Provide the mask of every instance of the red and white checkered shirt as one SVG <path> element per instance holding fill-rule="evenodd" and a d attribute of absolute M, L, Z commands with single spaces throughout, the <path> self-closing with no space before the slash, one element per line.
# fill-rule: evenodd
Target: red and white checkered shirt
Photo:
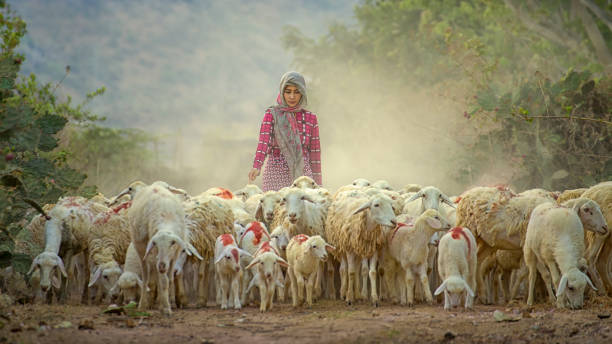
<path fill-rule="evenodd" d="M 302 151 L 304 156 L 309 160 L 314 179 L 317 184 L 322 185 L 321 164 L 321 155 L 319 133 L 318 122 L 315 114 L 305 110 L 295 113 L 295 118 L 297 123 L 302 145 Z M 260 170 L 267 155 L 271 154 L 274 158 L 282 155 L 274 136 L 274 119 L 270 108 L 266 110 L 261 127 L 258 146 L 256 152 L 253 167 Z"/>

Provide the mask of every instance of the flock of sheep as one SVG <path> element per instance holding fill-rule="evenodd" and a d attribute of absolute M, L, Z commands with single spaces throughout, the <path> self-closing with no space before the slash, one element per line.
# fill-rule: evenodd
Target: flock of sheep
<path fill-rule="evenodd" d="M 590 188 L 555 192 L 537 189 L 516 193 L 506 187 L 475 187 L 456 197 L 448 197 L 436 187 L 411 184 L 394 191 L 385 180 L 373 183 L 361 178 L 331 193 L 307 177 L 299 177 L 290 188 L 264 193 L 254 184 L 233 192 L 220 188 L 212 188 L 195 197 L 160 180 L 149 185 L 137 181 L 110 200 L 99 194 L 90 200 L 80 197 L 63 197 L 55 204 L 35 207 L 41 214 L 34 217 L 28 226 L 29 239 L 17 243 L 16 249 L 35 258 L 27 275 L 36 302 L 66 301 L 74 293 L 84 302 L 139 302 L 140 309 L 156 308 L 170 316 L 172 307 L 207 306 L 210 294 L 222 309 L 237 308 L 258 301 L 262 312 L 271 310 L 274 302 L 283 302 L 290 294 L 293 306 L 312 305 L 318 298 L 341 299 L 350 305 L 358 300 L 369 300 L 375 307 L 382 300 L 409 305 L 419 302 L 433 303 L 440 294 L 444 294 L 444 310 L 463 304 L 471 309 L 476 295 L 483 304 L 506 302 L 524 293 L 529 306 L 539 297 L 562 308 L 581 309 L 585 296 L 612 294 L 612 240 L 606 223 L 612 220 L 612 182 L 603 182 Z M 33 247 L 44 247 L 43 252 L 34 252 Z"/>

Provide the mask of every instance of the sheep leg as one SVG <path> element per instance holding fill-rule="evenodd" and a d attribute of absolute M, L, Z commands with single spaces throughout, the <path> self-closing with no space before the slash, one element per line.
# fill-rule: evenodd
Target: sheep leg
<path fill-rule="evenodd" d="M 599 253 L 598 257 L 595 262 L 596 267 L 602 280 L 602 283 L 605 288 L 608 295 L 612 295 L 612 235 L 608 234 L 608 235 Z M 604 292 L 603 289 L 602 287 L 602 292 Z"/>
<path fill-rule="evenodd" d="M 185 285 L 184 280 L 185 276 L 184 275 L 184 268 L 182 274 L 174 275 L 175 293 L 175 301 L 177 308 L 182 308 L 187 307 L 188 303 L 188 299 L 186 293 Z"/>
<path fill-rule="evenodd" d="M 336 298 L 335 281 L 335 266 L 334 262 L 332 258 L 331 258 L 327 261 L 326 266 L 326 273 L 327 271 L 326 280 L 326 297 L 331 300 L 335 300 Z"/>
<path fill-rule="evenodd" d="M 317 275 L 316 271 L 312 273 L 311 273 L 308 278 L 306 284 L 306 301 L 309 308 L 311 308 L 313 303 L 313 289 L 315 288 L 315 284 L 317 279 Z"/>
<path fill-rule="evenodd" d="M 269 286 L 268 287 L 266 296 L 267 298 L 267 310 L 271 310 L 273 307 L 274 294 L 276 287 L 274 282 L 271 282 L 273 283 Z"/>
<path fill-rule="evenodd" d="M 526 248 L 524 252 L 524 258 L 528 271 L 528 292 L 527 305 L 532 306 L 534 301 L 535 285 L 537 277 L 537 258 L 531 249 Z"/>
<path fill-rule="evenodd" d="M 167 273 L 162 273 L 158 270 L 158 293 L 161 313 L 166 316 L 170 316 L 172 312 L 171 311 L 169 295 L 169 278 Z"/>
<path fill-rule="evenodd" d="M 494 257 L 495 250 L 485 242 L 479 238 L 477 241 L 478 252 L 477 253 L 477 259 L 478 265 L 477 272 L 478 296 L 479 300 L 484 304 L 488 304 L 488 300 L 487 289 L 485 283 L 484 276 L 487 270 L 487 268 L 484 264 L 485 259 L 490 258 L 491 254 Z"/>
<path fill-rule="evenodd" d="M 419 268 L 418 273 L 420 276 L 421 287 L 423 294 L 424 292 L 425 299 L 428 304 L 433 304 L 433 299 L 430 288 L 429 283 L 427 272 L 427 268 L 424 264 Z"/>
<path fill-rule="evenodd" d="M 290 279 L 291 283 L 292 303 L 293 307 L 297 307 L 298 305 L 297 283 L 297 279 L 294 272 L 293 268 L 291 266 L 288 268 L 288 272 Z"/>
<path fill-rule="evenodd" d="M 368 264 L 368 259 L 364 257 L 361 261 L 361 291 L 359 299 L 363 300 L 367 299 L 368 283 L 368 273 L 369 269 Z"/>
<path fill-rule="evenodd" d="M 346 297 L 348 284 L 347 277 L 348 279 L 347 267 L 348 263 L 347 262 L 346 256 L 342 256 L 340 261 L 340 265 L 339 269 L 341 285 L 340 288 L 340 297 L 342 300 L 346 300 Z"/>
<path fill-rule="evenodd" d="M 511 288 L 509 300 L 510 301 L 515 299 L 519 289 L 520 285 L 528 274 L 528 270 L 525 266 L 521 266 L 521 267 L 517 272 Z"/>
<path fill-rule="evenodd" d="M 372 303 L 374 307 L 378 307 L 379 303 L 377 288 L 377 270 L 378 254 L 375 253 L 369 260 L 369 276 L 371 287 L 371 297 Z"/>
<path fill-rule="evenodd" d="M 228 309 L 228 302 L 230 291 L 230 280 L 227 276 L 221 275 L 219 273 L 218 280 L 220 288 L 220 297 L 221 309 L 223 310 Z"/>
<path fill-rule="evenodd" d="M 409 306 L 413 306 L 414 304 L 414 285 L 415 287 L 414 275 L 413 273 L 409 267 L 405 267 L 405 282 L 407 294 L 407 305 Z"/>
<path fill-rule="evenodd" d="M 482 276 L 483 280 L 482 291 L 482 295 L 485 301 L 484 304 L 492 304 L 495 302 L 493 292 L 493 284 L 490 275 L 491 270 L 496 262 L 495 254 L 493 251 L 492 254 L 488 255 L 482 262 L 480 269 Z M 487 276 L 486 281 L 483 277 Z"/>
<path fill-rule="evenodd" d="M 197 286 L 198 294 L 198 307 L 206 307 L 208 300 L 208 268 L 209 264 L 205 261 L 199 262 L 197 275 L 198 279 L 198 288 Z"/>
<path fill-rule="evenodd" d="M 268 291 L 267 280 L 264 278 L 259 278 L 258 289 L 259 287 L 260 301 L 260 312 L 265 312 L 267 308 L 268 295 Z"/>
<path fill-rule="evenodd" d="M 399 301 L 401 305 L 406 305 L 407 301 L 406 298 L 407 294 L 407 290 L 405 280 L 405 278 L 402 278 L 401 274 L 398 273 L 395 278 L 395 282 L 397 291 L 396 293 L 399 293 Z"/>
<path fill-rule="evenodd" d="M 318 266 L 315 272 L 316 278 L 314 284 L 314 298 L 317 299 L 321 297 L 322 293 L 322 286 L 324 274 L 324 266 L 325 262 L 319 261 Z"/>
<path fill-rule="evenodd" d="M 355 285 L 354 287 L 356 276 L 356 257 L 352 254 L 347 254 L 348 276 L 347 275 L 348 283 L 346 293 L 346 301 L 348 305 L 351 305 L 354 301 Z"/>

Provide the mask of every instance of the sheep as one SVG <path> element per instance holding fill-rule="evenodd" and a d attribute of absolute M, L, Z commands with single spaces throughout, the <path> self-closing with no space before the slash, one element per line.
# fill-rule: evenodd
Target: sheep
<path fill-rule="evenodd" d="M 577 189 L 565 190 L 558 196 L 557 201 L 558 204 L 561 204 L 571 199 L 577 198 L 581 196 L 586 190 L 589 190 L 586 188 L 579 188 Z"/>
<path fill-rule="evenodd" d="M 40 207 L 36 207 L 47 219 L 45 226 L 45 250 L 33 260 L 29 274 L 40 268 L 40 286 L 44 292 L 48 291 L 50 286 L 50 273 L 57 268 L 67 280 L 66 283 L 61 283 L 60 299 L 67 300 L 67 283 L 73 278 L 72 269 L 66 271 L 65 266 L 72 267 L 72 257 L 80 253 L 84 253 L 87 259 L 87 248 L 89 232 L 93 219 L 97 214 L 109 210 L 106 206 L 90 201 L 82 197 L 72 196 L 60 198 L 55 206 L 50 210 L 48 216 Z M 83 290 L 82 300 L 88 303 L 88 290 L 86 286 Z M 85 261 L 86 275 L 90 274 L 87 261 Z M 54 284 L 58 285 L 62 280 L 58 278 Z"/>
<path fill-rule="evenodd" d="M 216 278 L 219 283 L 219 288 L 221 295 L 221 309 L 228 309 L 228 299 L 233 296 L 233 305 L 235 309 L 241 309 L 240 290 L 240 274 L 242 269 L 240 263 L 240 256 L 243 255 L 251 256 L 248 252 L 241 250 L 237 245 L 233 235 L 229 234 L 223 234 L 216 239 L 215 248 L 215 258 L 214 262 Z"/>
<path fill-rule="evenodd" d="M 140 294 L 140 290 L 144 288 L 143 282 L 140 276 L 142 271 L 142 264 L 133 243 L 130 243 L 126 252 L 124 268 L 122 273 L 109 293 L 113 294 L 117 294 L 122 297 L 124 302 L 127 303 L 138 300 Z"/>
<path fill-rule="evenodd" d="M 478 244 L 477 259 L 478 263 L 477 282 L 478 295 L 482 303 L 489 304 L 493 302 L 492 291 L 486 286 L 484 277 L 495 262 L 495 251 L 499 249 L 520 250 L 523 246 L 527 226 L 531 212 L 538 205 L 544 203 L 552 203 L 551 199 L 547 197 L 518 196 L 511 189 L 502 186 L 498 187 L 476 187 L 463 193 L 457 207 L 457 226 L 470 228 L 475 236 Z"/>
<path fill-rule="evenodd" d="M 119 207 L 99 214 L 94 218 L 93 224 L 88 236 L 88 260 L 92 273 L 90 277 L 88 287 L 92 287 L 100 279 L 101 285 L 98 289 L 98 295 L 95 301 L 99 302 L 103 293 L 106 292 L 108 300 L 116 295 L 109 292 L 122 273 L 121 265 L 125 264 L 125 255 L 128 247 L 131 241 L 129 225 L 126 214 L 118 214 L 123 208 Z"/>
<path fill-rule="evenodd" d="M 553 285 L 556 286 L 557 308 L 563 308 L 568 307 L 572 309 L 582 308 L 584 289 L 587 283 L 594 289 L 596 289 L 587 275 L 580 271 L 578 264 L 584 253 L 584 229 L 595 231 L 602 234 L 607 234 L 607 227 L 601 211 L 596 207 L 596 203 L 591 201 L 575 209 L 547 203 L 538 205 L 533 211 L 527 227 L 525 242 L 523 250 L 525 262 L 529 270 L 528 305 L 533 305 L 534 298 L 533 294 L 536 277 L 536 266 L 538 262 L 545 264 L 551 275 Z M 543 276 L 545 281 L 548 279 Z"/>
<path fill-rule="evenodd" d="M 473 308 L 473 300 L 476 290 L 476 267 L 477 269 L 476 241 L 474 236 L 468 228 L 456 227 L 451 230 L 442 236 L 438 248 L 439 255 L 438 262 L 438 269 L 440 277 L 443 282 L 436 290 L 433 294 L 438 295 L 444 292 L 445 299 L 444 304 L 444 309 L 449 310 L 458 306 L 462 296 L 465 298 L 464 308 L 469 309 Z"/>
<path fill-rule="evenodd" d="M 257 221 L 263 222 L 270 227 L 275 217 L 275 213 L 279 212 L 279 205 L 282 199 L 282 197 L 279 192 L 273 191 L 266 191 L 263 195 L 259 200 L 254 216 Z"/>
<path fill-rule="evenodd" d="M 434 209 L 428 209 L 416 219 L 413 226 L 407 225 L 403 226 L 399 225 L 395 230 L 389 240 L 388 252 L 395 261 L 401 265 L 404 273 L 404 288 L 402 288 L 401 303 L 411 306 L 414 304 L 414 287 L 415 274 L 420 281 L 427 302 L 431 304 L 433 300 L 431 293 L 427 274 L 428 264 L 428 260 L 429 242 L 434 233 L 441 231 L 446 231 L 451 228 L 450 224 Z"/>
<path fill-rule="evenodd" d="M 591 187 L 580 196 L 582 197 L 590 199 L 598 203 L 605 218 L 607 224 L 612 224 L 612 182 L 604 182 Z M 596 263 L 596 268 L 602 280 L 608 295 L 612 295 L 612 235 L 608 234 L 598 256 Z M 597 235 L 600 240 L 601 236 Z M 591 235 L 589 232 L 587 236 Z"/>
<path fill-rule="evenodd" d="M 133 200 L 138 191 L 148 186 L 143 181 L 134 181 L 113 198 L 109 206 L 113 206 L 122 201 L 126 195 L 129 195 L 131 200 Z M 191 199 L 186 191 L 175 187 L 170 185 L 166 182 L 162 181 L 157 181 L 151 184 L 151 186 L 155 186 L 162 187 L 169 191 L 173 194 L 178 196 L 182 201 Z"/>
<path fill-rule="evenodd" d="M 406 184 L 406 185 L 402 187 L 399 191 L 401 194 L 410 193 L 414 193 L 419 192 L 422 188 L 422 186 L 418 184 Z"/>
<path fill-rule="evenodd" d="M 381 226 L 396 226 L 395 215 L 392 208 L 392 199 L 382 194 L 377 194 L 369 197 L 345 197 L 334 200 L 329 208 L 325 226 L 326 236 L 330 243 L 338 249 L 333 255 L 341 260 L 341 296 L 346 296 L 347 304 L 352 304 L 354 300 L 354 291 L 356 275 L 356 260 L 358 256 L 369 260 L 369 276 L 372 287 L 371 296 L 373 305 L 378 305 L 378 295 L 376 286 L 378 253 L 384 244 L 384 234 Z M 345 272 L 348 267 L 348 276 Z"/>
<path fill-rule="evenodd" d="M 246 200 L 244 202 L 244 207 L 247 213 L 248 213 L 256 219 L 258 219 L 257 213 L 259 209 L 261 204 L 261 200 L 264 196 L 263 192 L 262 194 L 257 194 L 250 197 Z M 260 221 L 262 220 L 257 220 Z"/>
<path fill-rule="evenodd" d="M 144 286 L 141 290 L 139 309 L 143 310 L 147 308 L 149 300 L 148 292 L 146 287 L 149 283 L 151 271 L 156 270 L 157 274 L 157 287 L 159 307 L 162 314 L 168 316 L 172 314 L 169 297 L 169 288 L 170 280 L 173 276 L 173 265 L 176 260 L 181 249 L 186 250 L 187 254 L 199 256 L 197 252 L 188 241 L 185 220 L 185 213 L 182 205 L 178 198 L 165 187 L 155 184 L 143 187 L 135 194 L 128 216 L 131 227 L 132 242 L 139 255 L 143 269 L 143 282 Z M 156 259 L 154 264 L 147 260 L 148 256 L 156 253 Z"/>
<path fill-rule="evenodd" d="M 278 250 L 271 245 L 269 241 L 266 241 L 261 243 L 258 249 L 254 255 L 254 258 L 246 268 L 251 269 L 255 268 L 256 272 L 251 283 L 257 283 L 258 285 L 260 297 L 260 311 L 264 312 L 272 309 L 274 293 L 278 283 L 279 273 L 282 277 L 280 270 L 280 266 L 289 267 L 288 263 L 284 259 L 279 256 Z"/>
<path fill-rule="evenodd" d="M 320 186 L 311 178 L 307 176 L 301 176 L 297 178 L 296 178 L 292 184 L 291 187 L 303 189 L 318 189 Z"/>
<path fill-rule="evenodd" d="M 229 206 L 216 197 L 208 197 L 204 198 L 200 198 L 197 202 L 188 204 L 184 206 L 186 217 L 186 224 L 188 232 L 189 241 L 203 259 L 202 261 L 193 256 L 188 256 L 186 252 L 181 252 L 181 260 L 190 262 L 197 272 L 198 306 L 205 307 L 208 301 L 209 271 L 214 254 L 216 238 L 223 234 L 231 233 L 235 225 L 233 214 Z M 187 304 L 186 296 L 183 292 L 184 288 L 182 274 L 182 269 L 179 269 L 177 275 L 177 306 Z M 178 265 L 182 266 L 179 262 Z"/>
<path fill-rule="evenodd" d="M 259 194 L 263 194 L 263 192 L 257 185 L 253 184 L 248 184 L 244 186 L 244 187 L 233 192 L 234 196 L 235 196 L 239 197 L 242 201 L 246 202 L 246 200 L 255 195 Z"/>
<path fill-rule="evenodd" d="M 553 192 L 540 188 L 536 188 L 532 189 L 526 190 L 518 194 L 518 196 L 524 196 L 537 197 L 548 198 L 552 201 L 556 201 L 559 195 L 557 193 Z"/>
<path fill-rule="evenodd" d="M 390 185 L 388 181 L 384 180 L 378 180 L 371 184 L 371 187 L 378 189 L 383 190 L 393 191 L 393 189 Z"/>
<path fill-rule="evenodd" d="M 287 248 L 287 255 L 289 266 L 288 271 L 291 281 L 292 302 L 293 307 L 297 307 L 303 302 L 304 296 L 304 285 L 306 279 L 306 302 L 309 307 L 312 307 L 313 299 L 313 291 L 316 277 L 318 273 L 321 262 L 325 262 L 328 257 L 327 251 L 333 251 L 334 247 L 326 243 L 320 235 L 310 236 L 300 234 L 293 237 L 290 241 Z"/>
<path fill-rule="evenodd" d="M 341 194 L 345 192 L 360 190 L 370 186 L 371 182 L 367 180 L 362 178 L 357 178 L 359 179 L 356 179 L 350 184 L 342 186 L 336 190 L 334 194 L 332 195 L 331 199 L 334 200 Z"/>
<path fill-rule="evenodd" d="M 434 209 L 440 211 L 440 204 L 445 203 L 453 208 L 456 206 L 450 199 L 450 198 L 437 188 L 433 186 L 427 186 L 414 194 L 410 198 L 406 199 L 403 208 L 402 213 L 408 214 L 412 216 L 418 216 L 428 209 Z"/>

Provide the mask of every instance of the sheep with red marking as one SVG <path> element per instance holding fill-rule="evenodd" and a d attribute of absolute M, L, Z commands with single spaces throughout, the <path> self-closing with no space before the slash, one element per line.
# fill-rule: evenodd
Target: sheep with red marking
<path fill-rule="evenodd" d="M 149 298 L 147 287 L 154 269 L 157 273 L 157 288 L 159 306 L 161 313 L 168 316 L 172 314 L 169 296 L 169 290 L 170 282 L 173 277 L 173 266 L 181 250 L 185 250 L 188 255 L 197 254 L 194 248 L 189 243 L 185 221 L 185 213 L 182 202 L 170 191 L 165 187 L 154 183 L 154 184 L 140 188 L 135 194 L 128 216 L 131 227 L 132 242 L 139 255 L 143 269 L 143 287 L 141 291 L 139 307 L 142 310 L 148 308 Z M 147 259 L 151 254 L 156 258 L 154 264 Z"/>
<path fill-rule="evenodd" d="M 552 284 L 556 287 L 557 307 L 575 309 L 582 308 L 585 287 L 588 283 L 592 288 L 596 289 L 587 275 L 580 271 L 579 266 L 584 254 L 584 229 L 607 235 L 608 229 L 605 220 L 597 203 L 590 200 L 573 208 L 561 206 L 553 203 L 540 204 L 534 209 L 528 224 L 524 247 L 524 258 L 529 271 L 528 305 L 533 305 L 537 263 L 542 263 L 547 267 L 552 279 Z M 542 276 L 546 283 L 547 278 Z"/>
<path fill-rule="evenodd" d="M 427 274 L 428 264 L 429 242 L 434 233 L 449 230 L 451 226 L 435 209 L 429 209 L 414 220 L 414 225 L 399 225 L 391 235 L 388 246 L 388 254 L 402 267 L 404 279 L 404 283 L 402 285 L 400 298 L 402 304 L 407 304 L 411 307 L 414 303 L 414 298 L 415 276 L 419 280 L 427 302 L 431 304 L 433 300 L 431 293 Z"/>
<path fill-rule="evenodd" d="M 440 238 L 438 249 L 438 269 L 440 277 L 443 282 L 436 290 L 433 294 L 438 295 L 444 292 L 445 299 L 444 304 L 444 309 L 449 310 L 458 306 L 462 296 L 465 300 L 464 306 L 467 310 L 472 308 L 476 289 L 477 250 L 475 237 L 468 228 L 460 227 L 455 227 Z"/>
<path fill-rule="evenodd" d="M 255 270 L 254 276 L 247 290 L 247 293 L 253 284 L 257 284 L 260 296 L 260 311 L 264 312 L 272 309 L 273 305 L 274 292 L 280 282 L 278 277 L 283 275 L 279 267 L 288 267 L 288 263 L 284 259 L 280 257 L 278 250 L 268 241 L 260 243 L 258 250 L 255 252 L 253 261 L 245 268 Z"/>
<path fill-rule="evenodd" d="M 310 237 L 304 234 L 300 234 L 295 236 L 291 239 L 287 248 L 287 255 L 289 266 L 288 271 L 291 281 L 291 289 L 293 304 L 294 308 L 300 305 L 304 302 L 304 287 L 306 287 L 306 303 L 311 308 L 313 301 L 313 293 L 316 279 L 321 262 L 325 262 L 328 258 L 328 251 L 333 251 L 334 247 L 326 243 L 324 239 L 318 235 Z"/>
<path fill-rule="evenodd" d="M 241 255 L 251 255 L 239 248 L 233 235 L 229 234 L 223 234 L 216 239 L 215 250 L 215 258 L 214 262 L 215 268 L 215 274 L 221 299 L 221 309 L 228 309 L 228 299 L 233 298 L 233 306 L 236 310 L 241 308 L 240 277 L 242 269 L 240 262 Z"/>
<path fill-rule="evenodd" d="M 326 236 L 330 243 L 337 248 L 334 256 L 341 260 L 341 297 L 345 296 L 348 304 L 352 304 L 354 300 L 357 263 L 363 259 L 369 259 L 369 273 L 371 288 L 371 300 L 374 305 L 378 305 L 377 278 L 377 268 L 379 253 L 385 243 L 385 238 L 383 226 L 389 226 L 393 227 L 396 225 L 395 214 L 392 207 L 393 202 L 391 198 L 381 193 L 376 194 L 368 197 L 363 194 L 347 197 L 339 197 L 334 200 L 329 208 L 325 226 Z"/>

